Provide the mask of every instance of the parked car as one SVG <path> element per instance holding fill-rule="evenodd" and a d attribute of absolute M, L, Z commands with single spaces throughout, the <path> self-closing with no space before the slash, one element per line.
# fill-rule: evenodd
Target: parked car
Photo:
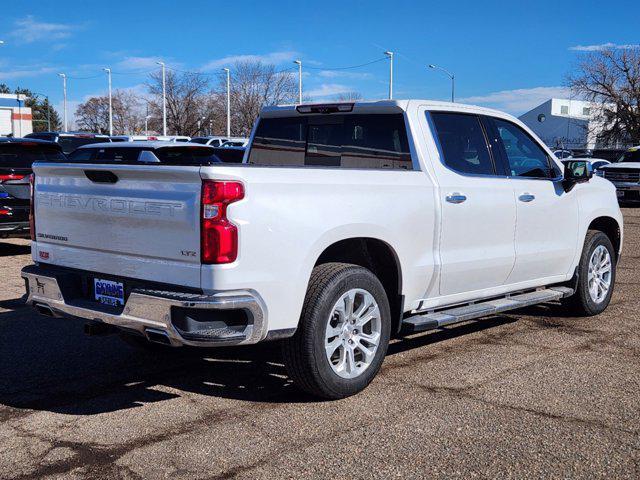
<path fill-rule="evenodd" d="M 70 153 L 80 146 L 93 143 L 107 142 L 111 141 L 108 135 L 79 132 L 38 132 L 26 135 L 25 138 L 31 138 L 49 141 L 57 143 L 61 146 L 63 153 L 67 154 Z"/>
<path fill-rule="evenodd" d="M 600 167 L 601 176 L 602 176 L 613 183 L 616 187 L 619 200 L 624 201 L 640 201 L 640 146 L 636 146 L 628 149 L 618 158 L 616 162 Z"/>
<path fill-rule="evenodd" d="M 603 167 L 612 163 L 608 160 L 599 158 L 593 158 L 593 157 L 588 159 L 593 167 L 594 171 L 598 171 Z"/>
<path fill-rule="evenodd" d="M 246 148 L 242 147 L 229 146 L 227 147 L 214 147 L 214 154 L 224 163 L 242 163 L 245 154 Z"/>
<path fill-rule="evenodd" d="M 67 156 L 68 163 L 130 165 L 151 164 L 191 166 L 196 165 L 213 165 L 221 161 L 214 155 L 214 148 L 198 145 L 178 145 L 174 143 L 163 141 L 149 141 L 147 142 L 131 142 L 94 144 L 80 147 Z"/>
<path fill-rule="evenodd" d="M 245 164 L 211 164 L 207 155 L 184 162 L 171 160 L 170 149 L 154 163 L 116 161 L 95 156 L 89 163 L 35 164 L 35 240 L 31 249 L 35 264 L 24 268 L 29 304 L 49 315 L 85 318 L 89 333 L 125 332 L 129 337 L 169 346 L 218 346 L 280 340 L 289 376 L 303 390 L 324 398 L 340 398 L 360 392 L 374 377 L 382 364 L 391 334 L 411 334 L 538 303 L 561 301 L 576 315 L 595 315 L 605 310 L 611 298 L 622 241 L 623 220 L 611 182 L 593 176 L 589 161 L 571 161 L 564 168 L 551 152 L 519 119 L 497 111 L 441 101 L 390 101 L 268 107 L 260 115 Z"/>
<path fill-rule="evenodd" d="M 202 144 L 217 147 L 224 143 L 224 142 L 228 141 L 228 137 L 216 136 L 205 136 L 201 137 L 194 137 L 189 142 Z"/>
<path fill-rule="evenodd" d="M 557 158 L 561 160 L 572 157 L 573 153 L 569 150 L 559 149 L 561 150 L 554 150 L 553 153 L 556 157 Z"/>
<path fill-rule="evenodd" d="M 219 146 L 224 147 L 245 147 L 248 145 L 249 139 L 247 138 L 232 138 L 223 143 Z"/>
<path fill-rule="evenodd" d="M 154 136 L 142 135 L 118 135 L 116 136 L 110 136 L 111 142 L 123 142 L 144 141 L 154 141 L 158 138 Z"/>
<path fill-rule="evenodd" d="M 60 146 L 54 143 L 32 139 L 12 138 L 0 137 L 0 237 L 29 236 L 30 177 L 32 170 L 33 161 L 61 161 L 64 157 Z"/>

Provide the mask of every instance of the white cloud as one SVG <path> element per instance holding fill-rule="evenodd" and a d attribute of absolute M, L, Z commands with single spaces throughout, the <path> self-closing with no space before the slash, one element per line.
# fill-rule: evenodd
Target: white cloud
<path fill-rule="evenodd" d="M 156 62 L 163 61 L 162 57 L 152 56 L 147 57 L 143 56 L 128 56 L 123 59 L 116 64 L 114 69 L 125 71 L 132 71 L 152 69 L 159 68 Z"/>
<path fill-rule="evenodd" d="M 355 90 L 351 87 L 340 84 L 322 84 L 318 87 L 304 92 L 305 95 L 316 98 L 320 98 L 332 96 L 351 92 Z"/>
<path fill-rule="evenodd" d="M 640 48 L 640 44 L 617 44 L 609 42 L 604 44 L 594 45 L 578 45 L 570 47 L 569 50 L 575 51 L 586 52 L 590 52 L 606 50 L 611 49 L 617 50 L 636 49 Z"/>
<path fill-rule="evenodd" d="M 200 70 L 207 71 L 215 70 L 232 65 L 239 62 L 256 61 L 260 61 L 264 63 L 279 65 L 284 63 L 293 62 L 299 54 L 294 51 L 277 51 L 265 54 L 253 54 L 233 55 L 210 61 L 203 66 Z"/>
<path fill-rule="evenodd" d="M 13 80 L 23 78 L 30 78 L 45 74 L 50 74 L 57 71 L 56 67 L 44 66 L 13 66 L 9 69 L 5 68 L 0 68 L 0 80 Z"/>
<path fill-rule="evenodd" d="M 360 79 L 360 80 L 372 78 L 372 74 L 364 72 L 352 72 L 346 71 L 326 70 L 322 70 L 317 73 L 318 76 L 325 78 L 339 78 Z"/>
<path fill-rule="evenodd" d="M 525 112 L 552 98 L 565 98 L 569 96 L 570 92 L 568 88 L 559 86 L 554 86 L 550 87 L 537 87 L 526 89 L 505 90 L 478 96 L 473 96 L 456 99 L 460 103 L 477 104 L 503 110 L 513 114 L 520 114 Z"/>
<path fill-rule="evenodd" d="M 70 37 L 75 30 L 80 28 L 76 25 L 36 21 L 35 16 L 29 15 L 19 20 L 14 23 L 15 29 L 9 33 L 10 37 L 15 38 L 18 43 L 32 43 L 40 41 L 50 42 L 56 40 L 61 40 Z"/>

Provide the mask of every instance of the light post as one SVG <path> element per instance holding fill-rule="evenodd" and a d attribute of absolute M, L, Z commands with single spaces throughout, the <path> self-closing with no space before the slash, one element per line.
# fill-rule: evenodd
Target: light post
<path fill-rule="evenodd" d="M 67 80 L 66 74 L 62 73 L 57 74 L 62 78 L 63 82 L 63 131 L 66 132 L 68 131 L 67 116 L 67 85 L 66 78 Z"/>
<path fill-rule="evenodd" d="M 387 55 L 390 61 L 390 65 L 389 84 L 389 99 L 393 99 L 393 64 L 394 52 L 390 51 L 385 51 L 384 54 Z"/>
<path fill-rule="evenodd" d="M 294 60 L 296 61 L 292 62 L 298 65 L 298 76 L 299 90 L 299 94 L 298 103 L 302 105 L 302 64 L 301 60 Z"/>
<path fill-rule="evenodd" d="M 165 66 L 165 62 L 155 62 L 162 67 L 162 92 L 163 102 L 162 100 L 163 108 L 163 136 L 167 136 L 167 129 L 166 106 L 166 83 Z"/>
<path fill-rule="evenodd" d="M 107 73 L 108 79 L 108 93 L 109 115 L 109 135 L 112 136 L 113 134 L 113 124 L 112 101 L 112 83 L 111 68 L 102 68 Z"/>
<path fill-rule="evenodd" d="M 145 118 L 145 135 L 148 135 L 148 120 L 153 117 L 150 115 L 146 115 Z"/>
<path fill-rule="evenodd" d="M 231 137 L 231 130 L 230 107 L 230 69 L 228 68 L 223 68 L 223 69 L 226 73 L 227 95 L 227 128 L 226 133 L 227 137 Z"/>
<path fill-rule="evenodd" d="M 445 69 L 434 64 L 430 64 L 429 63 L 428 68 L 440 70 L 450 77 L 451 81 L 451 102 L 453 103 L 455 100 L 455 78 L 454 74 L 451 73 Z"/>
<path fill-rule="evenodd" d="M 21 109 L 22 105 L 21 101 L 25 98 L 22 94 L 17 94 L 18 108 L 18 131 L 19 129 L 18 136 L 22 138 L 22 114 Z"/>

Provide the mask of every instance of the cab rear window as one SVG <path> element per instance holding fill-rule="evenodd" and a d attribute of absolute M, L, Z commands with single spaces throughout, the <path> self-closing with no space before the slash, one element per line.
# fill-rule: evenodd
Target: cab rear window
<path fill-rule="evenodd" d="M 413 169 L 403 114 L 361 114 L 308 115 L 282 118 L 261 118 L 255 133 L 248 160 L 248 164 L 271 166 L 349 168 L 372 169 L 396 169 L 409 170 Z"/>

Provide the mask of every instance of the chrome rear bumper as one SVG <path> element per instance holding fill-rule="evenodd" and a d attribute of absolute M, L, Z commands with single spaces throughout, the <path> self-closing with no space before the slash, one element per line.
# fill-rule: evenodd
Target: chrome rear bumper
<path fill-rule="evenodd" d="M 67 301 L 64 297 L 57 278 L 37 266 L 33 265 L 23 268 L 21 275 L 25 279 L 28 297 L 25 303 L 58 317 L 71 316 L 104 323 L 123 329 L 137 332 L 152 340 L 159 335 L 166 336 L 168 345 L 177 346 L 185 345 L 206 347 L 257 343 L 266 337 L 265 309 L 257 296 L 249 292 L 219 293 L 211 295 L 203 295 L 153 290 L 136 289 L 131 292 L 120 314 L 109 313 L 100 309 L 100 305 L 85 300 Z M 247 314 L 248 322 L 243 331 L 231 331 L 227 329 L 217 329 L 204 335 L 189 335 L 179 332 L 171 321 L 172 307 L 187 309 L 209 309 L 213 312 L 223 310 L 242 310 Z"/>

